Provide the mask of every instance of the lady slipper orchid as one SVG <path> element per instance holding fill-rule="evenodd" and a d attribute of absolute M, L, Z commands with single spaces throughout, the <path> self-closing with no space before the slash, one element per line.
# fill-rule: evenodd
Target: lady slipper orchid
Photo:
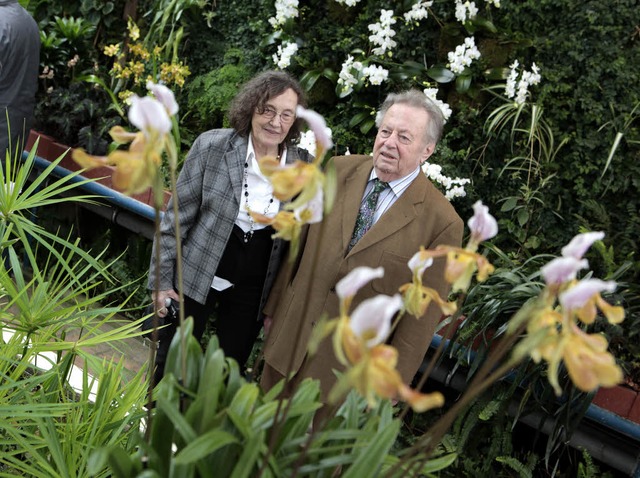
<path fill-rule="evenodd" d="M 466 292 L 470 285 L 473 276 L 477 271 L 476 278 L 479 282 L 484 282 L 494 270 L 494 266 L 483 256 L 472 251 L 465 249 L 453 248 L 447 247 L 447 261 L 445 271 L 445 279 L 452 284 L 452 291 L 455 292 L 461 291 Z"/>
<path fill-rule="evenodd" d="M 83 168 L 92 168 L 102 166 L 116 166 L 112 178 L 114 186 L 126 194 L 133 194 L 143 192 L 155 183 L 162 160 L 162 155 L 167 145 L 168 135 L 172 127 L 170 116 L 176 113 L 178 108 L 173 95 L 168 88 L 149 82 L 148 87 L 159 100 L 148 96 L 143 98 L 134 95 L 131 99 L 131 106 L 128 113 L 129 121 L 141 131 L 137 133 L 131 133 L 118 126 L 111 129 L 110 134 L 115 142 L 119 144 L 130 144 L 128 151 L 118 150 L 112 152 L 106 157 L 91 156 L 81 149 L 73 150 L 72 158 Z"/>
<path fill-rule="evenodd" d="M 387 339 L 391 328 L 391 321 L 394 316 L 402 306 L 402 301 L 399 295 L 397 294 L 392 297 L 381 295 L 375 297 L 364 301 L 355 308 L 351 315 L 350 326 L 356 336 L 364 343 L 366 347 L 370 348 L 383 342 Z"/>
<path fill-rule="evenodd" d="M 322 116 L 314 111 L 310 110 L 298 105 L 296 109 L 296 113 L 298 117 L 305 120 L 315 135 L 316 141 L 316 158 L 322 158 L 325 152 L 329 150 L 333 145 L 331 137 L 331 132 Z"/>
<path fill-rule="evenodd" d="M 588 324 L 593 323 L 597 314 L 597 308 L 600 308 L 610 323 L 615 324 L 622 322 L 624 318 L 624 309 L 619 306 L 612 306 L 602 299 L 600 292 L 606 291 L 613 292 L 616 287 L 615 281 L 603 281 L 599 279 L 584 279 L 569 289 L 563 292 L 559 296 L 559 301 L 562 307 L 568 312 L 573 312 L 583 323 Z"/>
<path fill-rule="evenodd" d="M 423 394 L 410 388 L 402 382 L 402 378 L 395 368 L 398 360 L 398 353 L 396 349 L 383 343 L 389 332 L 392 318 L 402 305 L 402 299 L 397 295 L 392 297 L 378 296 L 363 302 L 353 313 L 351 319 L 346 316 L 339 319 L 333 342 L 337 359 L 350 368 L 329 395 L 330 402 L 336 400 L 349 385 L 365 397 L 370 407 L 375 407 L 379 398 L 386 399 L 403 399 L 416 411 L 422 411 L 442 405 L 445 399 L 437 392 L 433 394 Z M 365 279 L 372 271 L 358 271 L 359 279 Z"/>
<path fill-rule="evenodd" d="M 495 219 L 489 212 L 489 208 L 483 205 L 482 201 L 477 201 L 473 206 L 474 214 L 468 221 L 468 225 L 470 229 L 471 233 L 469 244 L 467 248 L 473 251 L 477 250 L 477 246 L 482 242 L 496 236 L 498 229 L 497 221 Z"/>
<path fill-rule="evenodd" d="M 575 236 L 566 246 L 562 248 L 561 253 L 563 257 L 573 257 L 580 260 L 593 243 L 604 238 L 604 232 L 587 232 Z"/>
<path fill-rule="evenodd" d="M 541 268 L 541 274 L 545 282 L 549 286 L 557 286 L 573 280 L 576 278 L 579 271 L 588 267 L 588 261 L 585 259 L 579 259 L 572 257 L 559 257 L 554 259 Z"/>
<path fill-rule="evenodd" d="M 430 252 L 426 250 L 421 246 L 420 250 L 409 260 L 408 265 L 412 272 L 412 282 L 401 286 L 399 290 L 403 297 L 405 310 L 411 314 L 418 318 L 422 317 L 431 302 L 435 301 L 444 313 L 449 315 L 455 312 L 457 307 L 455 302 L 447 302 L 442 299 L 436 290 L 426 287 L 422 285 L 422 277 L 425 270 L 433 264 L 433 258 Z"/>
<path fill-rule="evenodd" d="M 167 134 L 171 129 L 172 123 L 166 109 L 161 102 L 148 96 L 141 98 L 134 94 L 131 98 L 131 105 L 128 115 L 129 121 L 140 130 L 143 131 L 148 138 L 156 138 Z"/>
<path fill-rule="evenodd" d="M 335 287 L 337 295 L 342 299 L 350 298 L 354 297 L 358 290 L 373 279 L 384 277 L 384 268 L 381 267 L 373 268 L 362 266 L 355 268 L 338 282 Z"/>
<path fill-rule="evenodd" d="M 570 377 L 574 384 L 581 390 L 585 392 L 594 391 L 598 386 L 610 387 L 622 382 L 623 374 L 615 359 L 607 350 L 608 343 L 604 336 L 597 334 L 585 334 L 576 327 L 576 333 L 570 335 L 564 347 L 563 358 Z"/>
<path fill-rule="evenodd" d="M 419 251 L 412 256 L 408 263 L 408 266 L 412 272 L 415 279 L 419 279 L 421 281 L 422 276 L 425 270 L 430 267 L 433 263 L 433 257 L 421 246 Z"/>
<path fill-rule="evenodd" d="M 167 87 L 165 85 L 159 84 L 149 81 L 147 84 L 147 89 L 152 92 L 153 96 L 164 106 L 166 111 L 169 116 L 173 116 L 177 113 L 179 108 L 174 95 L 172 91 Z"/>

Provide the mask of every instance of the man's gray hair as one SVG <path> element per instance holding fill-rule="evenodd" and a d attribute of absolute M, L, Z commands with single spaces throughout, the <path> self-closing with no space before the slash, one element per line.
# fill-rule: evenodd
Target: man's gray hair
<path fill-rule="evenodd" d="M 379 129 L 383 117 L 391 106 L 395 104 L 404 104 L 413 107 L 422 109 L 427 112 L 429 119 L 426 131 L 426 143 L 432 143 L 437 144 L 442 135 L 444 124 L 444 117 L 439 106 L 436 104 L 422 92 L 416 89 L 412 89 L 397 93 L 393 93 L 389 94 L 381 106 L 376 118 L 376 125 Z"/>

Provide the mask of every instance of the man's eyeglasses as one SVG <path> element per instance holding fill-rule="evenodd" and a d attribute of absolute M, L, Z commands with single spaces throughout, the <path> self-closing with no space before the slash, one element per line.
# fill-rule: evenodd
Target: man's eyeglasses
<path fill-rule="evenodd" d="M 283 124 L 288 124 L 294 121 L 296 117 L 292 111 L 288 110 L 283 111 L 278 114 L 277 110 L 270 106 L 266 106 L 262 112 L 258 111 L 261 115 L 270 120 L 274 119 L 279 114 L 280 120 Z"/>

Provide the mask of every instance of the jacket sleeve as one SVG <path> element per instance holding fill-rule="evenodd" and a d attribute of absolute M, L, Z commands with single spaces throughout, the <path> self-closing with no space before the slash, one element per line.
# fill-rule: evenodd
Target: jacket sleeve
<path fill-rule="evenodd" d="M 208 149 L 205 139 L 201 134 L 195 141 L 183 165 L 176 183 L 176 193 L 180 210 L 178 216 L 181 241 L 188 237 L 190 229 L 196 222 L 202 201 L 203 181 L 207 159 Z M 154 240 L 147 289 L 156 290 L 156 277 L 159 277 L 159 290 L 165 290 L 173 288 L 177 254 L 176 243 L 176 217 L 174 213 L 174 198 L 172 197 L 169 202 L 160 224 L 159 239 L 157 234 Z M 159 263 L 155 262 L 158 248 L 160 257 Z"/>

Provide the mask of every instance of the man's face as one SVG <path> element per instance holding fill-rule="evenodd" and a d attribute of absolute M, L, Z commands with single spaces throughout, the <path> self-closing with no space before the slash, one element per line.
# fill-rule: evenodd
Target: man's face
<path fill-rule="evenodd" d="M 373 152 L 373 164 L 379 179 L 386 182 L 402 178 L 412 172 L 432 154 L 436 145 L 432 143 L 425 143 L 427 125 L 430 120 L 427 112 L 422 109 L 403 104 L 394 104 L 387 111 L 383 118 L 376 137 Z"/>

